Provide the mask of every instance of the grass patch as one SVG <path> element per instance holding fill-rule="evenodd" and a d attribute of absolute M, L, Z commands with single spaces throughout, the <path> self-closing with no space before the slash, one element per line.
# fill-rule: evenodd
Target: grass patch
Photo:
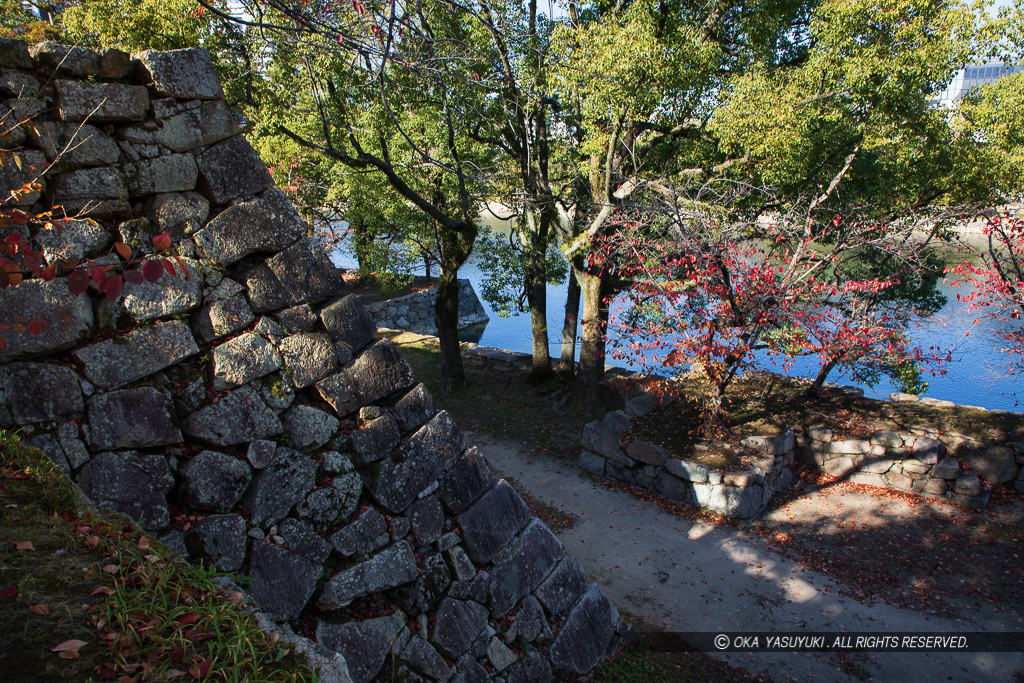
<path fill-rule="evenodd" d="M 572 387 L 556 379 L 540 384 L 529 383 L 526 373 L 512 371 L 501 373 L 466 367 L 467 387 L 453 392 L 439 401 L 439 406 L 450 412 L 462 429 L 484 433 L 498 438 L 515 440 L 528 444 L 541 451 L 575 459 L 583 426 L 588 422 L 603 417 L 608 411 L 622 408 L 621 399 L 607 398 L 593 406 L 584 406 L 569 400 Z M 388 332 L 387 336 L 412 366 L 418 379 L 436 396 L 440 398 L 440 364 L 437 338 L 413 334 Z"/>
<path fill-rule="evenodd" d="M 225 597 L 211 580 L 212 574 L 175 558 L 165 547 L 144 535 L 127 518 L 80 509 L 73 486 L 39 450 L 21 447 L 10 433 L 0 431 L 0 590 L 0 669 L 8 681 L 95 680 L 137 681 L 142 680 L 291 681 L 315 680 L 315 674 L 283 644 L 270 642 L 252 617 L 238 610 L 241 594 Z"/>

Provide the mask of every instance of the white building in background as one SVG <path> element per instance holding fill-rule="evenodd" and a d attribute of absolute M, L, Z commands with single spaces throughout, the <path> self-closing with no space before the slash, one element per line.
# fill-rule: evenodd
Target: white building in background
<path fill-rule="evenodd" d="M 1024 71 L 1024 65 L 1008 66 L 998 62 L 981 65 L 971 65 L 959 71 L 946 89 L 937 94 L 935 102 L 940 106 L 944 107 L 949 106 L 966 95 L 969 91 L 978 86 L 994 82 L 1000 77 Z"/>

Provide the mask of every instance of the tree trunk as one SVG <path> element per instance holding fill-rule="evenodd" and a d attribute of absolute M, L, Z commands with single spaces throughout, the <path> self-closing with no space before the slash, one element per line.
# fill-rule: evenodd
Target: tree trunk
<path fill-rule="evenodd" d="M 725 387 L 720 381 L 712 381 L 708 389 L 708 393 L 703 403 L 702 420 L 702 432 L 705 437 L 717 437 L 722 435 L 723 427 L 722 415 Z"/>
<path fill-rule="evenodd" d="M 599 386 L 604 377 L 606 341 L 606 333 L 609 310 L 607 300 L 610 284 L 607 276 L 595 275 L 583 271 L 580 285 L 583 304 L 581 349 L 580 356 L 580 372 L 577 378 L 577 387 L 584 397 L 597 397 Z"/>
<path fill-rule="evenodd" d="M 442 263 L 435 305 L 435 320 L 440 348 L 441 372 L 441 390 L 443 395 L 449 395 L 453 390 L 466 387 L 466 380 L 458 334 L 458 314 L 459 286 L 457 278 L 458 268 L 451 269 Z"/>
<path fill-rule="evenodd" d="M 353 237 L 352 242 L 357 260 L 359 270 L 361 275 L 368 275 L 370 266 L 370 257 L 372 240 L 362 221 L 357 219 L 351 226 Z"/>
<path fill-rule="evenodd" d="M 552 374 L 546 314 L 546 230 L 543 225 L 544 218 L 540 229 L 532 230 L 530 237 L 529 264 L 525 283 L 530 311 L 532 336 L 532 365 L 530 382 L 542 382 L 551 378 Z"/>
<path fill-rule="evenodd" d="M 839 362 L 842 356 L 831 357 L 820 369 L 814 381 L 807 391 L 808 394 L 820 395 L 825 381 L 830 373 Z"/>
<path fill-rule="evenodd" d="M 563 324 L 560 360 L 557 370 L 558 374 L 565 379 L 571 380 L 575 374 L 575 360 L 576 340 L 580 306 L 581 290 L 576 273 L 582 269 L 582 261 L 577 269 L 577 264 L 570 264 L 567 288 L 567 296 Z"/>

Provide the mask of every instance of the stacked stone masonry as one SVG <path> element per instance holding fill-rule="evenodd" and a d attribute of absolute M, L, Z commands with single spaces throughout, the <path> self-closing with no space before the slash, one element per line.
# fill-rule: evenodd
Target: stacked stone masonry
<path fill-rule="evenodd" d="M 7 149 L 0 176 L 5 195 L 38 178 L 40 190 L 17 195 L 7 203 L 38 214 L 59 204 L 72 218 L 49 225 L 32 221 L 13 228 L 51 261 L 121 266 L 112 244 L 125 241 L 140 255 L 153 252 L 153 236 L 166 231 L 187 270 L 139 285 L 128 283 L 115 302 L 91 290 L 73 296 L 63 276 L 47 283 L 35 278 L 0 291 L 0 326 L 40 317 L 45 324 L 39 334 L 4 332 L 6 347 L 0 353 L 0 427 L 20 429 L 26 444 L 39 448 L 65 471 L 92 503 L 127 515 L 193 560 L 245 575 L 264 622 L 281 633 L 303 624 L 316 626 L 293 636 L 330 669 L 330 680 L 533 681 L 584 674 L 611 652 L 628 629 L 615 608 L 552 534 L 459 432 L 388 340 L 379 340 L 371 314 L 343 290 L 342 280 L 235 123 L 204 49 L 128 54 L 0 40 L 0 82 Z"/>
<path fill-rule="evenodd" d="M 698 443 L 695 448 L 739 449 L 755 457 L 751 466 L 744 470 L 718 470 L 697 462 L 679 459 L 666 448 L 632 438 L 623 446 L 623 436 L 635 418 L 643 417 L 660 406 L 658 399 L 645 393 L 627 402 L 624 411 L 614 411 L 584 427 L 581 439 L 580 465 L 583 470 L 649 489 L 669 499 L 743 520 L 754 520 L 765 510 L 775 493 L 785 491 L 793 481 L 793 464 L 798 461 L 820 468 L 829 475 L 852 482 L 926 496 L 946 498 L 964 506 L 985 509 L 991 496 L 991 485 L 1011 485 L 1024 494 L 1024 441 L 982 440 L 955 433 L 940 433 L 934 428 L 919 426 L 904 432 L 877 430 L 867 439 L 838 439 L 830 429 L 815 426 L 799 432 L 790 429 L 774 436 L 749 436 L 736 445 L 721 443 Z M 889 399 L 896 402 L 919 399 L 898 393 Z M 928 404 L 940 408 L 953 407 L 953 403 L 928 400 Z"/>
<path fill-rule="evenodd" d="M 435 306 L 437 294 L 437 287 L 431 287 L 421 291 L 379 302 L 367 304 L 366 309 L 372 315 L 377 327 L 407 331 L 427 335 L 436 335 Z M 476 325 L 486 323 L 489 319 L 469 279 L 459 279 L 459 311 L 458 330 Z"/>

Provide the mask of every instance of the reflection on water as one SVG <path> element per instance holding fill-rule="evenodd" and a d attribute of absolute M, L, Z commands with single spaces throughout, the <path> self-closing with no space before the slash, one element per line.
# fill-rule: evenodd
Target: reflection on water
<path fill-rule="evenodd" d="M 947 375 L 935 377 L 925 376 L 930 384 L 927 396 L 992 409 L 1018 410 L 1015 394 L 1018 390 L 1018 383 L 1006 374 L 1009 357 L 998 350 L 1004 345 L 986 320 L 976 324 L 977 316 L 968 312 L 967 305 L 957 300 L 957 293 L 966 294 L 966 290 L 955 288 L 948 281 L 939 283 L 939 289 L 947 298 L 947 303 L 935 316 L 909 331 L 913 342 L 926 351 L 935 347 L 943 357 L 949 350 L 954 361 L 946 367 Z M 529 316 L 525 314 L 506 319 L 500 318 L 487 302 L 482 301 L 490 320 L 488 324 L 475 326 L 460 333 L 462 340 L 529 354 L 532 350 L 531 326 Z M 549 345 L 554 358 L 560 356 L 562 323 L 567 292 L 565 285 L 553 286 L 547 286 Z M 470 279 L 478 294 L 482 291 L 483 274 L 472 256 L 458 276 Z M 798 358 L 789 375 L 814 377 L 819 367 L 817 358 Z M 867 395 L 883 399 L 898 389 L 886 378 L 873 388 L 862 385 Z M 354 255 L 337 251 L 332 260 L 341 267 L 356 267 Z M 635 369 L 641 369 L 630 362 L 608 358 L 610 365 Z M 984 238 L 972 235 L 966 239 L 973 246 L 981 246 Z M 487 221 L 496 230 L 507 230 L 507 222 Z M 844 378 L 835 371 L 828 380 L 845 384 Z M 612 307 L 625 305 L 625 301 L 619 298 Z M 1024 386 L 1019 393 L 1024 404 Z"/>

